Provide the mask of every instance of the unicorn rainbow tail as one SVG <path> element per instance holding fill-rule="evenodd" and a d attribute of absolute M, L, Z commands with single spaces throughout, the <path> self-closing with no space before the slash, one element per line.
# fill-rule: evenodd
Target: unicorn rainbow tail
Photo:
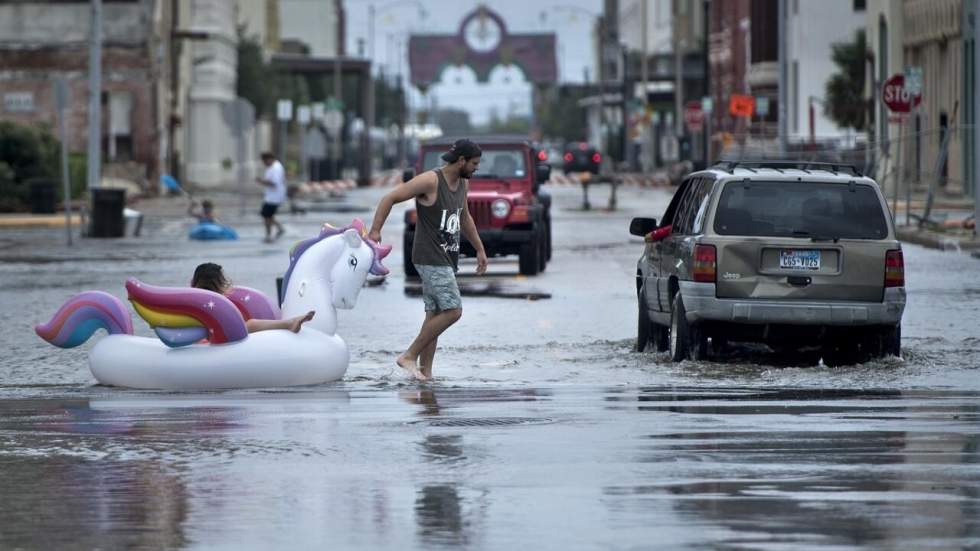
<path fill-rule="evenodd" d="M 36 333 L 49 343 L 62 348 L 72 348 L 85 342 L 98 328 L 103 328 L 110 334 L 133 334 L 133 324 L 128 310 L 122 301 L 108 293 L 100 291 L 86 291 L 71 297 L 56 313 L 49 322 L 35 326 Z"/>

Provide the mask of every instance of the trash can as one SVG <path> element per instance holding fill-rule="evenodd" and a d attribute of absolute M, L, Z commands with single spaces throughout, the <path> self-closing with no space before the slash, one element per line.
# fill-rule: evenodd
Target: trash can
<path fill-rule="evenodd" d="M 89 237 L 123 237 L 125 233 L 125 222 L 123 214 L 125 203 L 125 189 L 117 189 L 95 188 L 90 190 L 92 203 L 89 233 Z"/>
<path fill-rule="evenodd" d="M 51 180 L 38 179 L 29 181 L 29 199 L 30 209 L 32 214 L 52 214 L 56 212 L 56 182 Z"/>

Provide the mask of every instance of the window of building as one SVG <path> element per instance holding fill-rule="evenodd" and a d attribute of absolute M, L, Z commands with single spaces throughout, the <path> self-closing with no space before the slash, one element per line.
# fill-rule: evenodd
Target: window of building
<path fill-rule="evenodd" d="M 864 12 L 866 9 L 866 0 L 853 0 L 853 10 L 856 12 Z"/>

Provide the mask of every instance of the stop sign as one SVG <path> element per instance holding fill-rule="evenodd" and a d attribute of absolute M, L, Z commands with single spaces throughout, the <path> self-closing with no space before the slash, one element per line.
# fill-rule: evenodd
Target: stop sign
<path fill-rule="evenodd" d="M 685 106 L 683 116 L 687 127 L 690 132 L 699 132 L 703 129 L 704 117 L 704 112 L 702 109 L 701 102 L 697 101 L 689 101 Z"/>
<path fill-rule="evenodd" d="M 888 79 L 884 84 L 882 90 L 882 100 L 891 111 L 897 113 L 909 113 L 913 107 L 918 106 L 921 102 L 921 93 L 913 95 L 905 85 L 905 78 L 903 74 L 895 74 Z"/>

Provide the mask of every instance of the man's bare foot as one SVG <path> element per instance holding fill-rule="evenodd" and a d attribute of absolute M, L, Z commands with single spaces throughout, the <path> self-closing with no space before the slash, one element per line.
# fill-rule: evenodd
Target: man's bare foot
<path fill-rule="evenodd" d="M 306 315 L 302 316 L 298 316 L 290 320 L 289 330 L 295 333 L 299 332 L 302 324 L 313 319 L 316 311 L 309 311 Z"/>
<path fill-rule="evenodd" d="M 399 355 L 395 361 L 397 365 L 408 373 L 413 378 L 421 380 L 425 380 L 424 376 L 413 359 L 408 358 L 403 355 Z"/>
<path fill-rule="evenodd" d="M 285 231 L 284 227 L 279 227 L 275 235 L 274 241 L 275 240 L 277 240 L 284 235 Z"/>

